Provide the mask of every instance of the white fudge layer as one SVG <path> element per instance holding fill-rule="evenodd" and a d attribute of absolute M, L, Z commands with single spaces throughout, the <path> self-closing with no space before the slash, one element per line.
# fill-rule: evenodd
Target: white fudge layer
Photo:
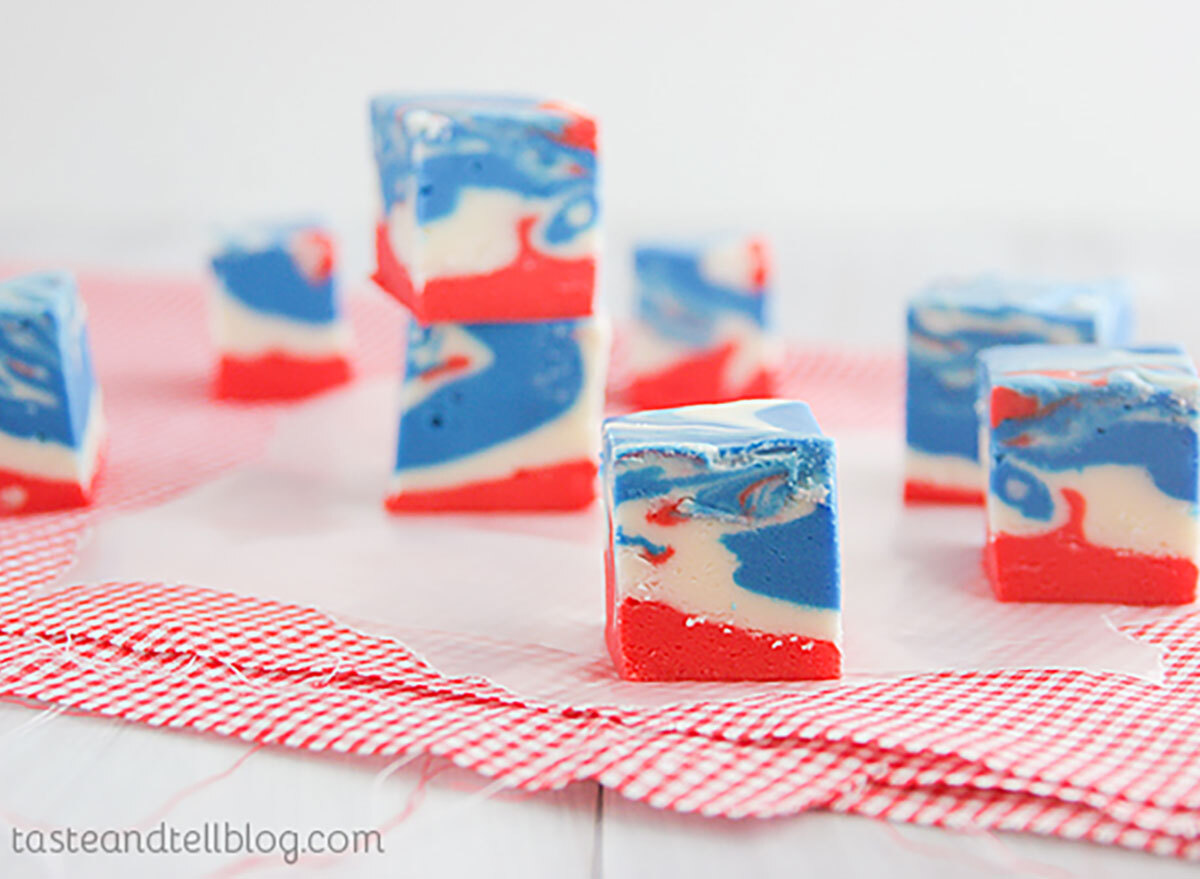
<path fill-rule="evenodd" d="M 268 315 L 247 307 L 218 286 L 211 291 L 210 310 L 214 342 L 221 353 L 243 358 L 251 358 L 274 353 L 288 354 L 300 358 L 323 358 L 346 355 L 351 345 L 350 330 L 344 318 L 322 324 L 291 320 L 275 315 Z"/>
<path fill-rule="evenodd" d="M 520 225 L 525 218 L 534 218 L 529 241 L 535 250 L 561 260 L 573 260 L 595 255 L 597 240 L 595 227 L 573 235 L 569 241 L 557 244 L 546 241 L 544 231 L 546 224 L 561 207 L 561 199 L 531 199 L 509 191 L 466 187 L 462 189 L 454 212 L 418 227 L 412 200 L 394 205 L 387 219 L 389 242 L 394 254 L 407 271 L 414 288 L 420 291 L 432 279 L 488 274 L 512 265 L 521 252 Z M 582 202 L 571 209 L 590 214 L 592 207 Z M 587 222 L 588 216 L 578 216 L 576 225 L 581 226 Z"/>
<path fill-rule="evenodd" d="M 764 267 L 764 257 L 761 246 L 753 247 L 750 242 L 743 240 L 732 240 L 727 242 L 710 246 L 704 249 L 700 257 L 699 272 L 702 278 L 712 285 L 741 291 L 750 290 L 760 285 L 757 276 Z"/>
<path fill-rule="evenodd" d="M 74 483 L 86 486 L 90 485 L 95 475 L 106 433 L 106 427 L 99 389 L 93 391 L 82 443 L 78 449 L 56 442 L 45 442 L 30 438 L 23 438 L 0 432 L 0 470 L 10 471 L 41 480 Z M 0 504 L 14 509 L 22 506 L 11 493 L 16 486 L 3 487 L 8 499 L 0 496 Z"/>
<path fill-rule="evenodd" d="M 981 465 L 962 456 L 931 454 L 907 447 L 905 458 L 905 477 L 907 481 L 926 483 L 940 487 L 969 491 L 983 492 L 985 487 L 985 476 Z"/>
<path fill-rule="evenodd" d="M 1195 558 L 1200 547 L 1200 524 L 1191 503 L 1163 494 L 1143 467 L 1115 464 L 1094 465 L 1081 470 L 1049 471 L 1022 463 L 1021 467 L 1032 473 L 1048 487 L 1054 502 L 1054 513 L 1049 521 L 1025 518 L 1021 512 L 990 493 L 986 501 L 989 532 L 1030 538 L 1056 530 L 1068 522 L 1069 507 L 1062 493 L 1064 489 L 1074 490 L 1084 498 L 1086 506 L 1082 526 L 1085 538 L 1093 545 L 1152 555 Z"/>

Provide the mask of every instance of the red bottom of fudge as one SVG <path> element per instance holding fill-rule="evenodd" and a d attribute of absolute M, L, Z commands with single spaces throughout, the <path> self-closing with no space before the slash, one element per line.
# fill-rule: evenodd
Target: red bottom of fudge
<path fill-rule="evenodd" d="M 378 223 L 376 235 L 377 269 L 373 277 L 376 284 L 403 304 L 423 323 L 449 321 L 460 323 L 563 319 L 589 316 L 592 312 L 595 272 L 595 261 L 591 256 L 566 261 L 541 253 L 532 247 L 528 238 L 536 218 L 526 217 L 519 222 L 520 251 L 509 266 L 485 274 L 429 279 L 420 293 L 415 289 L 408 271 L 391 250 L 386 223 Z"/>
<path fill-rule="evenodd" d="M 223 399 L 250 400 L 289 399 L 304 397 L 346 383 L 351 377 L 350 364 L 346 358 L 338 356 L 311 359 L 294 357 L 283 353 L 274 352 L 260 357 L 244 358 L 222 355 L 213 389 L 214 396 Z"/>
<path fill-rule="evenodd" d="M 762 681 L 831 679 L 840 677 L 842 655 L 839 647 L 831 642 L 783 634 L 778 635 L 701 619 L 660 602 L 625 598 L 609 622 L 606 635 L 610 653 L 621 677 L 638 681 L 672 681 L 695 680 L 729 681 L 748 680 Z"/>
<path fill-rule="evenodd" d="M 404 492 L 391 495 L 385 501 L 386 508 L 393 513 L 424 512 L 505 511 L 565 511 L 581 509 L 591 504 L 595 497 L 596 464 L 589 459 L 541 468 L 522 469 L 508 478 L 472 483 L 447 489 Z"/>
<path fill-rule="evenodd" d="M 13 471 L 0 469 L 0 515 L 46 512 L 89 505 L 93 496 L 96 483 L 103 463 L 103 459 L 97 462 L 96 473 L 89 485 L 83 485 L 78 482 L 45 479 Z"/>
<path fill-rule="evenodd" d="M 944 486 L 922 481 L 908 480 L 904 486 L 904 501 L 908 504 L 946 504 L 983 505 L 985 501 L 984 493 L 980 490 Z"/>
<path fill-rule="evenodd" d="M 626 392 L 629 403 L 639 409 L 665 408 L 677 406 L 724 402 L 741 399 L 767 398 L 773 396 L 776 382 L 773 373 L 762 369 L 748 382 L 740 388 L 728 389 L 724 378 L 728 362 L 736 351 L 732 342 L 720 348 L 682 360 L 659 372 L 640 375 L 631 382 Z"/>
<path fill-rule="evenodd" d="M 1146 605 L 1191 603 L 1196 597 L 1198 568 L 1190 558 L 1151 555 L 1089 544 L 1081 528 L 1087 504 L 1082 495 L 1072 490 L 1062 490 L 1071 512 L 1068 521 L 1059 529 L 1032 537 L 990 533 L 984 555 L 984 564 L 996 597 L 1003 601 L 1094 602 Z"/>

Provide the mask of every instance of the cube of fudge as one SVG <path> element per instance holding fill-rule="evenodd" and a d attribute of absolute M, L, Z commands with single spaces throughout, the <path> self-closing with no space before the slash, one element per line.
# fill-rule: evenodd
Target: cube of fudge
<path fill-rule="evenodd" d="M 392 512 L 570 510 L 585 507 L 594 500 L 609 337 L 606 325 L 598 317 L 558 321 L 469 324 L 410 324 L 395 474 L 386 504 Z"/>
<path fill-rule="evenodd" d="M 596 131 L 594 120 L 562 104 L 516 97 L 389 95 L 375 98 L 371 105 L 375 152 L 382 190 L 383 216 L 377 228 L 378 285 L 406 305 L 421 322 L 447 321 L 466 323 L 570 318 L 591 315 L 595 281 L 596 233 L 598 217 Z"/>
<path fill-rule="evenodd" d="M 636 311 L 629 351 L 631 380 L 626 392 L 631 404 L 641 408 L 655 408 L 771 396 L 780 346 L 771 331 L 768 310 L 769 259 L 765 241 L 752 236 L 679 244 L 646 244 L 635 249 Z"/>
<path fill-rule="evenodd" d="M 0 283 L 0 514 L 37 512 L 85 505 L 91 500 L 100 466 L 105 435 L 101 398 L 92 363 L 84 308 L 73 276 L 63 271 L 25 275 Z"/>
<path fill-rule="evenodd" d="M 904 497 L 907 502 L 983 503 L 984 485 L 978 447 L 980 423 L 975 410 L 976 357 L 982 350 L 996 345 L 1097 343 L 1122 344 L 1129 340 L 1132 321 L 1130 303 L 1121 286 L 1112 283 L 1066 284 L 1003 281 L 992 278 L 937 283 L 914 298 L 908 307 L 907 398 L 906 404 L 907 446 Z"/>
<path fill-rule="evenodd" d="M 603 480 L 609 535 L 606 563 L 608 648 L 619 674 L 630 681 L 834 679 L 841 670 L 840 574 L 834 441 L 822 434 L 806 403 L 776 400 L 752 400 L 642 412 L 607 420 L 604 427 Z"/>
<path fill-rule="evenodd" d="M 212 299 L 213 332 L 220 359 L 214 389 L 219 398 L 252 400 L 302 397 L 344 383 L 350 378 L 350 330 L 342 314 L 334 276 L 335 251 L 330 234 L 315 225 L 295 224 L 260 228 L 230 240 L 211 262 L 218 283 Z"/>
<path fill-rule="evenodd" d="M 1180 347 L 1026 346 L 993 348 L 981 356 L 980 396 L 988 427 L 986 444 L 988 539 L 984 561 L 997 598 L 1009 601 L 1086 601 L 1137 604 L 1178 604 L 1195 600 L 1200 526 L 1197 518 L 1200 384 L 1193 362 Z"/>

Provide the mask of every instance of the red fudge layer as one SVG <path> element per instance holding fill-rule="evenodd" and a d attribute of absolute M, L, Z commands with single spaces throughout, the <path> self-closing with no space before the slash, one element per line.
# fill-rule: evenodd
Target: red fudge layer
<path fill-rule="evenodd" d="M 565 261 L 533 249 L 528 238 L 535 218 L 527 217 L 519 224 L 520 250 L 515 260 L 508 266 L 486 274 L 428 279 L 422 291 L 416 290 L 407 270 L 391 250 L 386 223 L 378 223 L 376 235 L 377 271 L 372 278 L 380 287 L 407 307 L 421 323 L 445 321 L 464 323 L 562 319 L 588 316 L 592 313 L 596 263 L 591 256 Z"/>
<path fill-rule="evenodd" d="M 625 598 L 614 611 L 611 589 L 612 575 L 610 562 L 609 573 L 609 617 L 606 636 L 609 651 L 621 677 L 637 681 L 666 681 L 699 680 L 727 681 L 752 680 L 758 681 L 831 679 L 841 677 L 841 650 L 835 643 L 783 634 L 774 634 L 699 619 L 661 602 Z"/>
<path fill-rule="evenodd" d="M 103 464 L 103 458 L 97 462 L 96 471 L 90 484 L 84 485 L 78 482 L 45 479 L 9 470 L 0 469 L 0 515 L 35 513 L 85 506 L 91 502 L 100 470 Z"/>
<path fill-rule="evenodd" d="M 1191 603 L 1196 597 L 1198 570 L 1194 561 L 1188 558 L 1142 554 L 1133 551 L 1093 545 L 1084 536 L 1082 525 L 1086 509 L 1086 499 L 1078 492 L 1067 489 L 1062 492 L 1070 508 L 1069 520 L 1057 530 L 1031 537 L 990 533 L 984 553 L 984 563 L 996 597 L 1003 601 L 1091 602 L 1146 605 Z"/>
<path fill-rule="evenodd" d="M 983 505 L 985 501 L 985 495 L 981 490 L 967 489 L 956 487 L 943 486 L 928 482 L 909 480 L 904 484 L 904 501 L 908 504 L 948 504 Z"/>
<path fill-rule="evenodd" d="M 271 353 L 260 357 L 244 358 L 225 355 L 221 357 L 213 390 L 214 395 L 221 399 L 249 400 L 288 399 L 304 397 L 347 382 L 351 376 L 350 364 L 344 357 L 338 356 L 310 359 L 293 357 L 282 353 Z"/>
<path fill-rule="evenodd" d="M 595 479 L 597 470 L 596 464 L 589 459 L 546 467 L 520 470 L 508 478 L 473 483 L 446 489 L 403 492 L 391 495 L 385 501 L 386 508 L 392 513 L 423 512 L 506 511 L 565 511 L 581 509 L 592 503 L 596 495 Z"/>
<path fill-rule="evenodd" d="M 717 349 L 684 359 L 656 373 L 640 375 L 631 382 L 626 392 L 629 403 L 637 409 L 667 408 L 677 406 L 724 402 L 741 399 L 769 398 L 775 394 L 775 376 L 768 370 L 761 370 L 747 383 L 740 388 L 728 389 L 724 376 L 735 349 L 733 342 Z"/>

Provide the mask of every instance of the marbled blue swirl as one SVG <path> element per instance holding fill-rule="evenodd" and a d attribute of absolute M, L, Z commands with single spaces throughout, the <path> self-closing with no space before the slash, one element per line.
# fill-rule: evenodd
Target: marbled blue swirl
<path fill-rule="evenodd" d="M 623 528 L 617 527 L 613 539 L 615 546 L 632 546 L 640 548 L 653 556 L 661 556 L 667 552 L 668 546 L 656 544 L 644 537 L 639 535 L 632 536 L 625 532 Z"/>
<path fill-rule="evenodd" d="M 400 426 L 396 470 L 400 471 L 455 461 L 484 451 L 503 442 L 519 437 L 560 417 L 576 404 L 585 383 L 584 355 L 576 332 L 580 319 L 523 323 L 439 324 L 424 326 L 410 322 L 405 374 L 405 389 L 417 387 L 449 365 L 458 375 L 450 374 L 433 392 L 403 413 Z M 448 335 L 458 330 L 489 351 L 488 364 L 480 370 L 477 363 L 459 363 L 453 359 L 464 355 L 449 348 Z"/>
<path fill-rule="evenodd" d="M 1050 341 L 1115 344 L 1126 342 L 1131 334 L 1131 309 L 1128 297 L 1118 284 L 1075 285 L 1023 283 L 986 278 L 960 282 L 945 282 L 928 288 L 910 302 L 907 317 L 908 344 L 907 361 L 906 428 L 908 446 L 923 452 L 978 461 L 978 424 L 974 409 L 976 356 L 991 346 L 1042 343 Z M 962 327 L 948 333 L 928 326 L 926 316 L 935 312 Z M 1004 325 L 1015 320 L 1029 324 L 1018 329 Z"/>
<path fill-rule="evenodd" d="M 1099 346 L 1033 346 L 1024 348 L 998 347 L 980 357 L 980 409 L 985 411 L 993 390 L 1000 387 L 1036 401 L 1038 412 L 1028 417 L 1010 417 L 990 429 L 990 492 L 1031 520 L 1048 521 L 1053 517 L 1055 501 L 1049 489 L 1030 468 L 1046 471 L 1081 471 L 1096 465 L 1112 464 L 1141 467 L 1165 496 L 1196 504 L 1200 490 L 1200 443 L 1197 432 L 1200 422 L 1200 384 L 1190 357 L 1178 346 L 1115 348 Z"/>
<path fill-rule="evenodd" d="M 530 199 L 552 199 L 556 208 L 541 232 L 550 244 L 566 244 L 598 221 L 596 154 L 565 136 L 576 117 L 570 112 L 529 98 L 437 95 L 386 95 L 372 99 L 371 112 L 374 148 L 385 212 L 400 203 L 411 204 L 418 225 L 424 225 L 455 213 L 461 194 L 469 188 L 508 190 Z"/>
<path fill-rule="evenodd" d="M 799 474 L 800 464 L 794 449 L 770 453 L 759 452 L 739 467 L 708 469 L 711 461 L 696 461 L 701 470 L 686 476 L 669 477 L 664 467 L 654 464 L 635 468 L 628 464 L 614 476 L 613 501 L 618 505 L 627 501 L 664 496 L 673 491 L 687 491 L 689 500 L 682 510 L 690 517 L 738 520 L 771 518 L 780 514 L 795 498 L 798 485 L 813 483 Z"/>
<path fill-rule="evenodd" d="M 294 237 L 316 227 L 301 225 L 262 228 L 250 236 L 229 241 L 211 260 L 212 269 L 226 292 L 245 307 L 263 314 L 311 325 L 321 325 L 333 322 L 339 315 L 333 272 L 321 279 L 308 278 L 296 262 L 292 249 Z"/>
<path fill-rule="evenodd" d="M 78 449 L 83 439 L 96 385 L 83 309 L 73 277 L 65 272 L 49 272 L 24 276 L 0 283 L 0 432 L 22 439 L 51 442 Z"/>
<path fill-rule="evenodd" d="M 659 497 L 681 499 L 672 514 L 685 520 L 675 527 L 688 528 L 690 521 L 718 521 L 731 526 L 717 538 L 739 560 L 733 579 L 742 588 L 785 601 L 817 608 L 840 608 L 840 559 L 838 551 L 835 444 L 822 434 L 806 404 L 786 401 L 744 401 L 732 403 L 647 411 L 605 421 L 603 465 L 609 516 L 615 520 L 623 503 Z M 645 539 L 660 554 L 667 549 L 636 532 L 635 523 L 621 521 L 621 541 L 632 546 Z M 806 502 L 814 504 L 807 514 L 788 521 L 789 510 Z"/>
<path fill-rule="evenodd" d="M 730 287 L 713 281 L 703 275 L 702 266 L 706 250 L 718 242 L 697 242 L 688 244 L 642 244 L 635 249 L 634 264 L 636 283 L 635 311 L 638 319 L 662 337 L 699 349 L 710 347 L 715 341 L 718 323 L 724 315 L 737 315 L 765 329 L 769 324 L 767 309 L 769 297 L 765 289 Z"/>

